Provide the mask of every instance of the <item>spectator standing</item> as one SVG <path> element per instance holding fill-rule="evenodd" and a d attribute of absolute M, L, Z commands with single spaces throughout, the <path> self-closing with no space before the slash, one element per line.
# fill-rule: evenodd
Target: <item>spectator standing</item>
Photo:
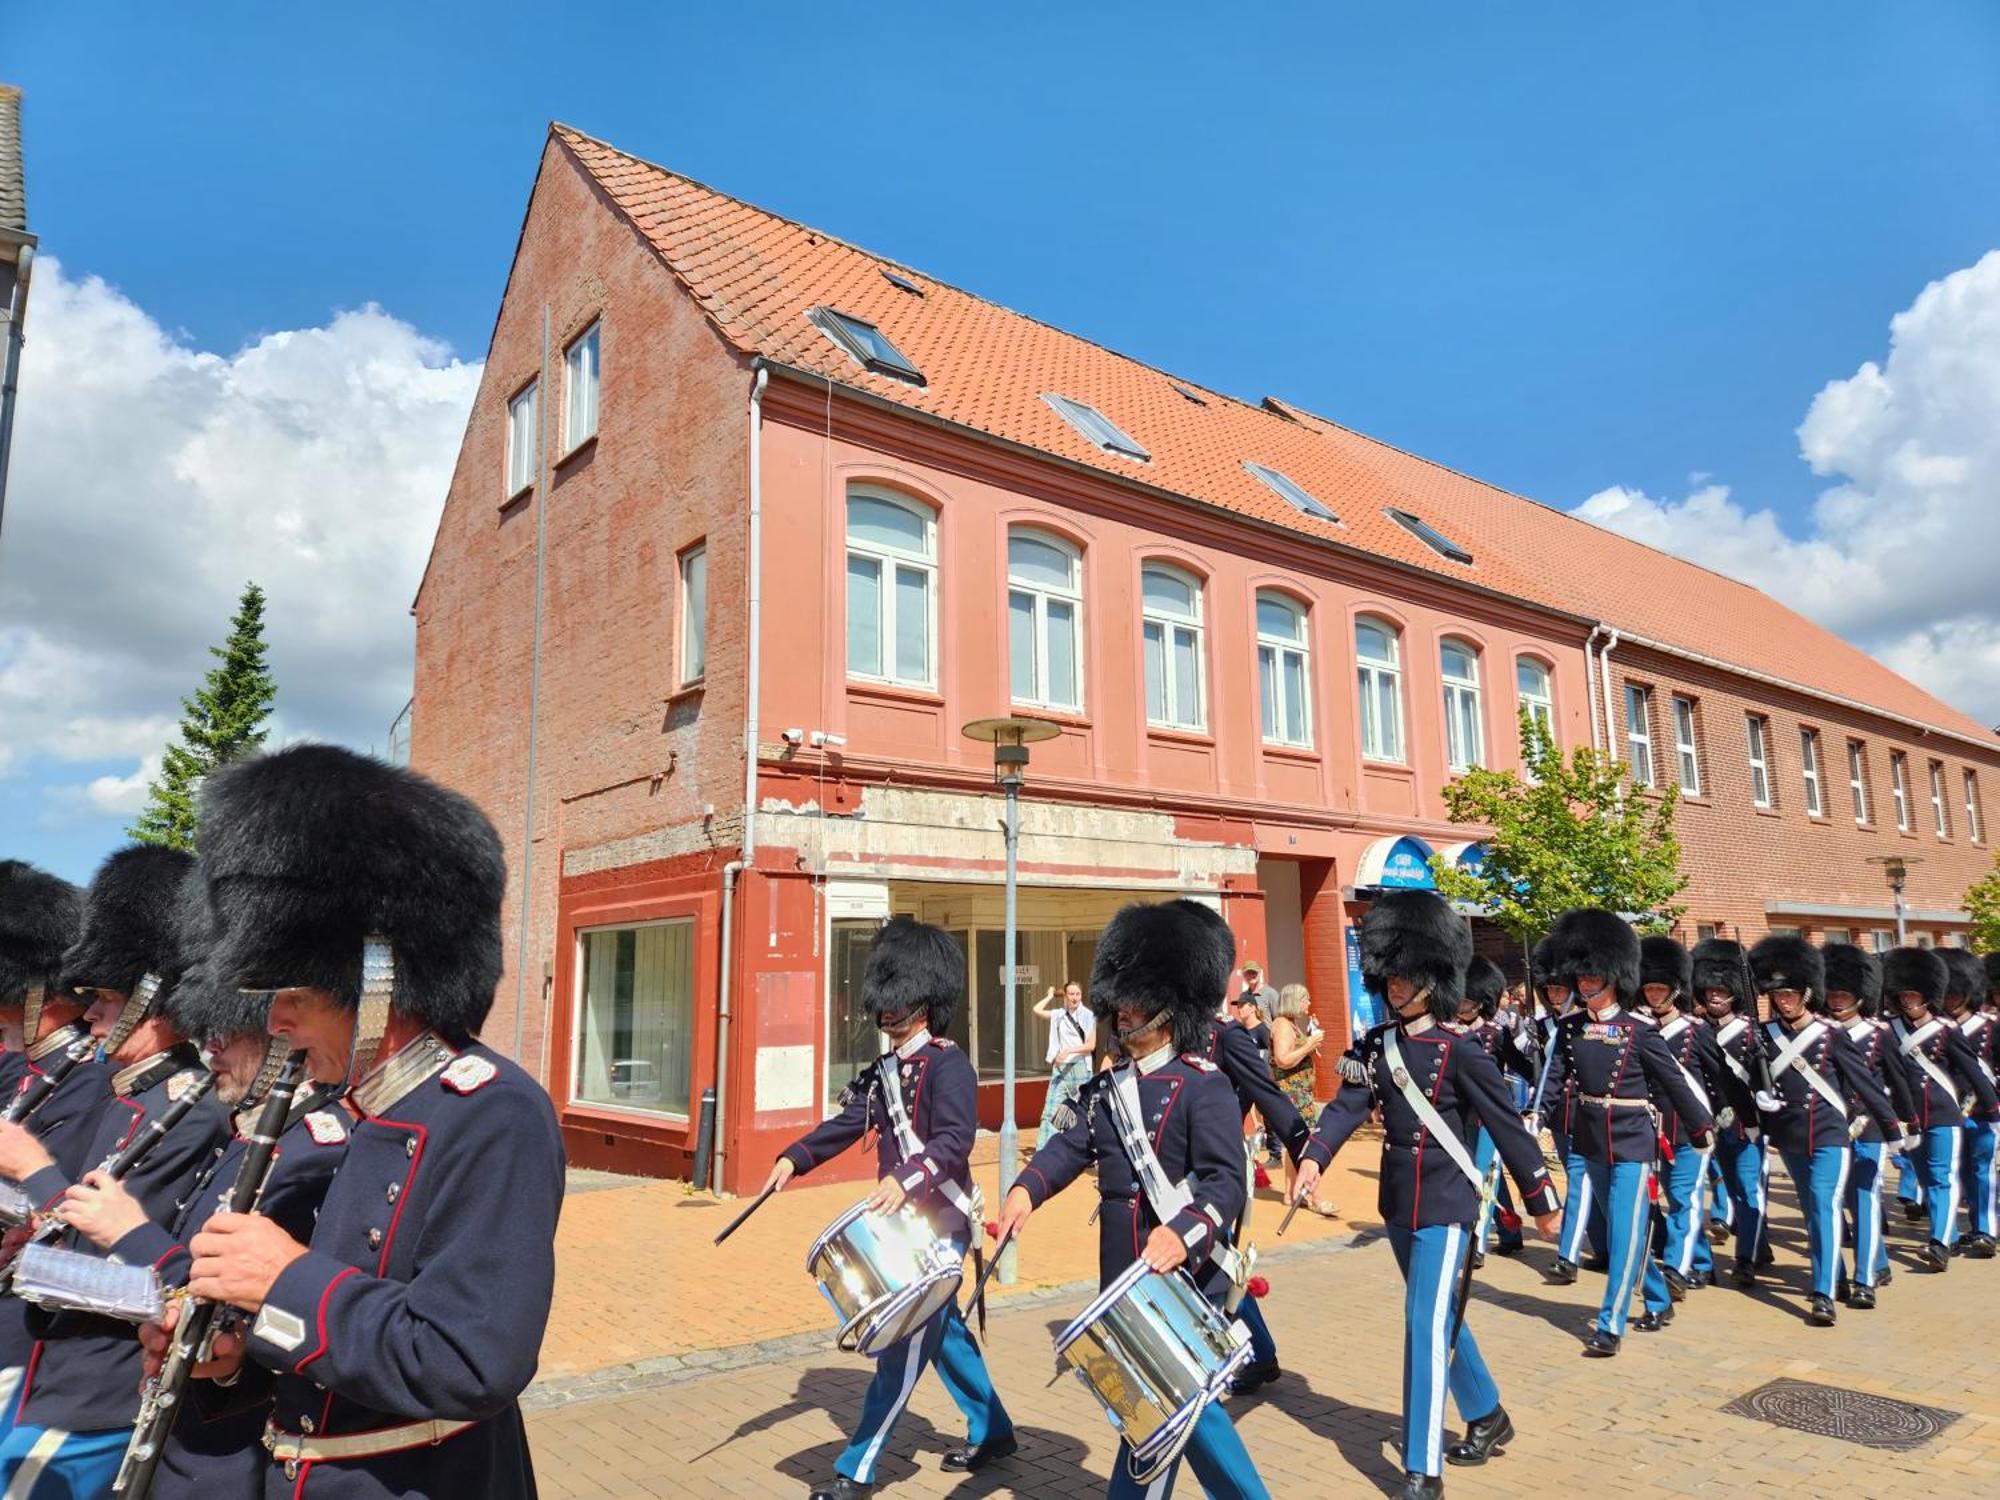
<path fill-rule="evenodd" d="M 1270 1061 L 1274 1079 L 1305 1119 L 1316 1118 L 1315 1081 L 1315 1060 L 1325 1035 L 1311 1014 L 1309 993 L 1305 985 L 1293 983 L 1284 987 L 1279 993 L 1270 1025 Z M 1295 1195 L 1296 1163 L 1285 1160 L 1287 1202 Z M 1335 1216 L 1334 1206 L 1320 1198 L 1307 1205 L 1315 1212 L 1325 1217 Z"/>
<path fill-rule="evenodd" d="M 1094 1048 L 1095 1019 L 1083 1004 L 1083 988 L 1076 980 L 1065 984 L 1060 1001 L 1054 988 L 1049 988 L 1043 999 L 1034 1006 L 1034 1013 L 1051 1023 L 1046 1059 L 1052 1071 L 1038 1132 L 1037 1147 L 1039 1151 L 1060 1128 L 1053 1123 L 1059 1110 L 1071 1100 L 1090 1075 Z"/>

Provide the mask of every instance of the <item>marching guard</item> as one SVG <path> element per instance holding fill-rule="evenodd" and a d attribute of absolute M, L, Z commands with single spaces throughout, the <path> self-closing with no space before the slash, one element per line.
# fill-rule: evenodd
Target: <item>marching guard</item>
<path fill-rule="evenodd" d="M 1769 1091 L 1756 1096 L 1769 1148 L 1777 1151 L 1793 1181 L 1807 1223 L 1810 1264 L 1809 1323 L 1831 1327 L 1836 1320 L 1835 1299 L 1841 1268 L 1841 1227 L 1851 1163 L 1850 1098 L 1888 1134 L 1901 1138 L 1903 1128 L 1885 1091 L 1875 1082 L 1847 1032 L 1820 1019 L 1825 993 L 1824 963 L 1818 949 L 1797 936 L 1771 935 L 1758 942 L 1748 954 L 1756 991 L 1768 1000 L 1773 1017 L 1763 1027 L 1770 1079 Z"/>
<path fill-rule="evenodd" d="M 1995 1257 L 1996 1210 L 1995 1117 L 1975 1113 L 1966 1118 L 1962 1170 L 1969 1231 L 1956 1240 L 1954 1247 L 1959 1254 L 1980 1260 Z M 1981 1073 L 1991 1086 L 1995 1080 L 1996 1032 L 1993 1015 L 1983 1013 L 1988 988 L 1985 964 L 1970 951 L 1955 948 L 1938 950 L 1947 967 L 1948 978 L 1944 1002 L 1946 1018 L 1959 1029 Z"/>
<path fill-rule="evenodd" d="M 1898 1121 L 1911 1121 L 1917 1110 L 1902 1067 L 1890 1064 L 1892 1049 L 1890 1027 L 1877 1018 L 1882 984 L 1880 961 L 1853 944 L 1829 943 L 1820 950 L 1825 972 L 1825 1011 L 1832 1024 L 1846 1031 L 1869 1076 L 1888 1096 Z M 1878 1288 L 1890 1277 L 1882 1201 L 1886 1154 L 1892 1144 L 1853 1094 L 1849 1095 L 1850 1117 L 1859 1120 L 1861 1128 L 1853 1133 L 1853 1159 L 1847 1187 L 1846 1206 L 1854 1251 L 1852 1275 L 1842 1274 L 1836 1297 L 1858 1311 L 1875 1308 Z M 1907 1127 L 1894 1138 L 1894 1148 L 1901 1151 Z"/>
<path fill-rule="evenodd" d="M 549 1095 L 523 1070 L 477 1040 L 500 974 L 504 858 L 493 826 L 470 801 L 411 772 L 330 746 L 298 745 L 214 771 L 203 785 L 196 830 L 218 920 L 211 960 L 218 985 L 272 993 L 269 1030 L 306 1054 L 312 1078 L 345 1083 L 346 1151 L 306 1243 L 265 1213 L 213 1213 L 190 1243 L 189 1291 L 254 1316 L 245 1340 L 217 1340 L 215 1360 L 195 1373 L 227 1381 L 244 1373 L 245 1358 L 274 1374 L 264 1494 L 306 1500 L 383 1500 L 411 1496 L 528 1500 L 536 1489 L 518 1398 L 533 1376 L 553 1292 L 555 1228 L 563 1191 L 564 1152 Z"/>
<path fill-rule="evenodd" d="M 1917 1112 L 1913 1120 L 1922 1140 L 1909 1154 L 1922 1188 L 1930 1235 L 1920 1257 L 1933 1272 L 1948 1271 L 1957 1232 L 1961 1163 L 1967 1114 L 1960 1099 L 1969 1100 L 1972 1116 L 1992 1119 L 2000 1103 L 1961 1031 L 1942 1014 L 1950 978 L 1944 957 L 1932 949 L 1899 946 L 1883 957 L 1883 995 L 1896 1011 L 1890 1024 L 1898 1062 L 1903 1068 Z"/>
<path fill-rule="evenodd" d="M 1235 952 L 1234 938 L 1218 913 L 1185 899 L 1122 908 L 1099 937 L 1089 993 L 1092 1010 L 1112 1024 L 1127 1061 L 1092 1077 L 1069 1106 L 1060 1130 L 1026 1165 L 1001 1210 L 1000 1233 L 1018 1236 L 1035 1210 L 1094 1164 L 1097 1172 L 1100 1287 L 1109 1287 L 1138 1260 L 1164 1275 L 1185 1266 L 1212 1302 L 1223 1303 L 1231 1277 L 1214 1259 L 1239 1217 L 1245 1185 L 1242 1111 L 1227 1077 L 1204 1054 L 1206 1030 L 1226 987 Z M 1210 1402 L 1202 1410 L 1183 1455 L 1209 1496 L 1219 1500 L 1261 1500 L 1269 1494 L 1222 1404 Z M 1179 1462 L 1147 1487 L 1134 1480 L 1129 1445 L 1121 1440 L 1107 1495 L 1162 1500 L 1171 1493 Z"/>
<path fill-rule="evenodd" d="M 1565 1176 L 1561 1229 L 1551 1279 L 1558 1284 L 1574 1284 L 1586 1241 L 1600 1265 L 1607 1261 L 1604 1206 L 1593 1196 L 1589 1174 L 1573 1139 L 1575 1081 L 1568 1079 L 1552 1088 L 1554 1062 L 1562 1019 L 1576 1008 L 1575 997 L 1566 980 L 1552 971 L 1553 950 L 1546 936 L 1530 952 L 1530 979 L 1542 1012 L 1537 1021 L 1537 1078 L 1529 1109 L 1529 1129 L 1538 1131 L 1545 1123 Z"/>
<path fill-rule="evenodd" d="M 1326 1165 L 1376 1107 L 1382 1110 L 1384 1140 L 1378 1205 L 1399 1267 L 1406 1280 L 1402 1500 L 1442 1495 L 1442 1464 L 1481 1465 L 1511 1441 L 1515 1430 L 1464 1316 L 1474 1224 L 1490 1197 L 1490 1172 L 1476 1165 L 1469 1140 L 1488 1132 L 1543 1235 L 1555 1236 L 1560 1206 L 1534 1137 L 1523 1126 L 1500 1069 L 1479 1042 L 1455 1030 L 1471 951 L 1470 928 L 1435 892 L 1387 892 L 1372 904 L 1360 927 L 1362 975 L 1368 990 L 1388 1004 L 1396 1018 L 1370 1031 L 1360 1047 L 1365 1081 L 1346 1081 L 1322 1115 L 1301 1160 L 1297 1194 L 1308 1197 Z M 1444 1400 L 1447 1388 L 1468 1426 L 1463 1440 L 1443 1448 Z"/>
<path fill-rule="evenodd" d="M 1500 1026 L 1495 1019 L 1506 983 L 1503 971 L 1490 959 L 1475 954 L 1469 962 L 1464 979 L 1462 1000 L 1451 1024 L 1487 1052 L 1504 1074 L 1511 1071 L 1533 1083 L 1539 1078 L 1535 1062 L 1522 1051 L 1513 1033 Z M 1490 1240 L 1497 1238 L 1498 1253 L 1509 1257 L 1523 1249 L 1524 1239 L 1505 1173 L 1497 1177 L 1497 1196 L 1480 1214 L 1472 1257 L 1473 1269 L 1482 1268 Z M 1483 1179 L 1493 1161 L 1497 1149 L 1492 1132 L 1480 1127 L 1474 1159 Z"/>
<path fill-rule="evenodd" d="M 1623 1342 L 1634 1284 L 1641 1285 L 1646 1312 L 1631 1325 L 1648 1333 L 1664 1328 L 1673 1318 L 1671 1298 L 1661 1270 L 1648 1252 L 1654 1173 L 1662 1152 L 1658 1113 L 1664 1104 L 1682 1116 L 1697 1150 L 1712 1140 L 1713 1115 L 1688 1085 L 1654 1025 L 1626 1008 L 1640 991 L 1639 936 L 1614 913 L 1598 908 L 1565 912 L 1551 929 L 1552 965 L 1574 988 L 1585 1009 L 1566 1018 L 1558 1035 L 1554 1074 L 1557 1082 L 1574 1080 L 1579 1093 L 1572 1135 L 1609 1220 L 1610 1263 L 1604 1300 L 1583 1352 L 1594 1357 L 1614 1357 Z"/>
<path fill-rule="evenodd" d="M 1767 1173 L 1761 1124 L 1752 1101 L 1763 1080 L 1764 1064 L 1746 949 L 1733 940 L 1713 938 L 1699 941 L 1691 951 L 1691 986 L 1733 1085 L 1730 1096 L 1739 1103 L 1727 1106 L 1717 1117 L 1713 1158 L 1727 1212 L 1716 1217 L 1726 1219 L 1734 1242 L 1734 1281 L 1741 1289 L 1754 1287 L 1759 1267 L 1770 1262 L 1765 1242 Z"/>
<path fill-rule="evenodd" d="M 900 915 L 878 932 L 868 952 L 862 983 L 863 1003 L 892 1044 L 869 1071 L 843 1091 L 841 1111 L 783 1151 L 764 1186 L 773 1191 L 835 1157 L 873 1131 L 880 1179 L 867 1204 L 872 1211 L 891 1214 L 908 1204 L 951 1242 L 961 1259 L 983 1230 L 969 1163 L 977 1122 L 977 1077 L 965 1053 L 944 1035 L 964 992 L 964 956 L 947 932 Z M 949 1395 L 968 1420 L 967 1443 L 944 1457 L 947 1472 L 977 1472 L 1017 1451 L 1013 1427 L 954 1297 L 912 1334 L 879 1354 L 855 1432 L 836 1463 L 836 1478 L 812 1491 L 813 1500 L 859 1500 L 873 1493 L 879 1461 L 923 1370 L 934 1362 Z"/>

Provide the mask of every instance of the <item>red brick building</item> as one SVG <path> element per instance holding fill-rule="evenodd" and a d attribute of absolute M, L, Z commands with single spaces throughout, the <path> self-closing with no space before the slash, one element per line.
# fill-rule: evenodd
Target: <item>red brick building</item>
<path fill-rule="evenodd" d="M 1096 931 L 1124 900 L 1182 894 L 1215 903 L 1276 983 L 1302 979 L 1336 1041 L 1350 1029 L 1347 936 L 1373 890 L 1424 876 L 1423 856 L 1477 850 L 1445 817 L 1441 790 L 1456 768 L 1517 763 L 1517 712 L 1544 715 L 1562 743 L 1617 746 L 1657 785 L 1685 778 L 1691 940 L 1699 925 L 1753 938 L 1772 925 L 1873 938 L 1893 925 L 1876 855 L 1910 853 L 1912 929 L 1937 942 L 1959 927 L 1960 893 L 1990 862 L 1980 789 L 2000 773 L 2000 748 L 1980 726 L 1758 592 L 1376 442 L 1275 398 L 1251 405 L 1154 369 L 556 126 L 547 143 L 470 424 L 419 597 L 412 763 L 479 799 L 509 840 L 511 959 L 487 1035 L 546 1079 L 578 1161 L 670 1175 L 689 1171 L 704 1089 L 716 1090 L 725 1180 L 750 1183 L 876 1049 L 853 1005 L 861 953 L 876 923 L 906 910 L 951 929 L 967 949 L 969 998 L 954 1032 L 990 1082 L 1004 1052 L 999 808 L 989 748 L 961 736 L 964 722 L 1013 712 L 1053 720 L 1060 733 L 1035 749 L 1023 808 L 1021 954 L 1030 993 L 1087 973 Z M 1015 1035 L 1024 1078 L 1039 1074 L 1046 1032 L 1027 1016 Z M 1859 746 L 1862 814 L 1848 784 L 1849 746 Z M 1031 1080 L 1017 1108 L 1031 1126 L 1041 1095 Z"/>

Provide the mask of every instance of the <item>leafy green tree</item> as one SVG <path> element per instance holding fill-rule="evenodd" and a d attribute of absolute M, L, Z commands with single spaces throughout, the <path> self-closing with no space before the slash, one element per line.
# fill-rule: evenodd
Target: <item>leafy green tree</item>
<path fill-rule="evenodd" d="M 2000 857 L 1996 857 L 1995 867 L 1966 890 L 1963 905 L 1972 925 L 1965 942 L 1975 951 L 1985 953 L 2000 951 Z"/>
<path fill-rule="evenodd" d="M 192 699 L 184 699 L 178 741 L 165 748 L 161 772 L 150 787 L 148 805 L 127 832 L 137 841 L 193 851 L 194 845 L 194 793 L 202 777 L 214 768 L 262 745 L 268 731 L 267 721 L 277 690 L 268 666 L 263 620 L 266 595 L 253 581 L 244 588 L 224 646 L 208 648 L 217 661 Z"/>
<path fill-rule="evenodd" d="M 1453 822 L 1488 826 L 1483 867 L 1464 871 L 1434 856 L 1431 866 L 1438 889 L 1449 899 L 1478 905 L 1519 941 L 1529 942 L 1544 934 L 1563 911 L 1582 905 L 1638 914 L 1644 931 L 1669 930 L 1687 908 L 1673 902 L 1689 881 L 1680 871 L 1680 848 L 1674 826 L 1679 791 L 1671 786 L 1659 793 L 1631 787 L 1626 766 L 1615 757 L 1580 747 L 1566 759 L 1541 724 L 1524 711 L 1520 726 L 1527 777 L 1510 770 L 1473 769 L 1445 788 L 1445 800 Z"/>

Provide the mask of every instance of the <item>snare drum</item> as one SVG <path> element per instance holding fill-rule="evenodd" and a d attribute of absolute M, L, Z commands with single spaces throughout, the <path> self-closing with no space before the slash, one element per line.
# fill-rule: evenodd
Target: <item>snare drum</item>
<path fill-rule="evenodd" d="M 1102 1404 L 1112 1424 L 1129 1445 L 1132 1477 L 1141 1487 L 1149 1485 L 1178 1459 L 1206 1405 L 1219 1397 L 1250 1354 L 1248 1329 L 1210 1304 L 1183 1270 L 1160 1276 L 1139 1260 L 1101 1293 L 1055 1340 L 1057 1359 L 1067 1362 Z"/>
<path fill-rule="evenodd" d="M 907 1204 L 892 1214 L 868 1213 L 865 1202 L 849 1209 L 824 1230 L 809 1251 L 806 1267 L 841 1320 L 836 1339 L 841 1349 L 873 1357 L 915 1332 L 958 1294 L 963 1274 L 963 1251 L 936 1233 L 927 1219 Z"/>

